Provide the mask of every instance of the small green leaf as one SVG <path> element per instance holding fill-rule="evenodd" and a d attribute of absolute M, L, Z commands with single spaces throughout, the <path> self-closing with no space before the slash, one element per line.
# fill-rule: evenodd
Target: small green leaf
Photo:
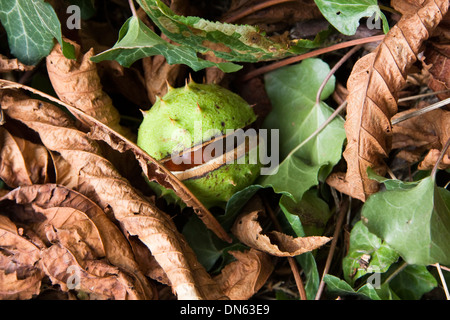
<path fill-rule="evenodd" d="M 425 265 L 440 263 L 446 265 L 450 264 L 450 220 L 450 192 L 437 186 L 431 176 L 418 181 L 415 185 L 406 187 L 399 181 L 397 187 L 374 194 L 367 200 L 362 209 L 362 220 L 369 230 L 385 241 L 403 257 L 409 264 Z"/>
<path fill-rule="evenodd" d="M 105 60 L 116 60 L 123 66 L 128 67 L 136 61 L 145 57 L 156 55 L 163 55 L 169 64 L 186 64 L 195 71 L 208 67 L 216 66 L 224 72 L 233 72 L 241 69 L 241 66 L 231 63 L 226 62 L 222 63 L 216 63 L 202 59 L 197 57 L 196 51 L 186 46 L 177 46 L 166 41 L 161 38 L 136 17 L 133 16 L 127 20 L 120 30 L 118 42 L 112 48 L 101 53 L 91 58 L 92 61 L 97 62 Z"/>
<path fill-rule="evenodd" d="M 381 299 L 377 292 L 375 288 L 369 284 L 365 284 L 357 290 L 354 290 L 347 282 L 327 273 L 324 277 L 324 281 L 327 285 L 327 290 L 333 294 L 342 295 L 357 295 L 367 299 L 376 300 L 381 300 Z"/>
<path fill-rule="evenodd" d="M 316 95 L 320 86 L 330 70 L 329 66 L 320 59 L 307 59 L 296 65 L 281 68 L 266 75 L 265 84 L 273 109 L 265 120 L 263 127 L 272 130 L 279 130 L 280 163 L 277 168 L 278 172 L 261 177 L 260 184 L 266 187 L 272 187 L 275 192 L 290 195 L 295 201 L 299 201 L 307 190 L 318 184 L 320 178 L 324 179 L 329 173 L 334 165 L 341 159 L 343 143 L 346 137 L 342 118 L 338 116 L 325 127 L 322 131 L 309 141 L 305 143 L 303 142 L 330 117 L 334 110 L 322 101 L 316 105 Z M 321 93 L 321 99 L 325 99 L 333 93 L 335 80 L 332 76 Z"/>
<path fill-rule="evenodd" d="M 34 65 L 49 54 L 54 45 L 53 39 L 56 38 L 61 45 L 64 55 L 68 58 L 75 59 L 75 51 L 73 46 L 62 39 L 61 26 L 57 16 L 51 5 L 41 0 L 2 0 L 0 3 L 0 19 L 7 33 L 9 46 L 12 54 L 22 62 L 28 65 Z"/>
<path fill-rule="evenodd" d="M 354 35 L 359 25 L 360 19 L 364 17 L 370 17 L 374 16 L 376 22 L 377 18 L 381 18 L 384 32 L 387 33 L 389 29 L 389 25 L 385 16 L 381 11 L 376 0 L 314 0 L 323 15 L 338 31 L 346 35 Z M 372 27 L 379 27 L 375 25 Z"/>
<path fill-rule="evenodd" d="M 399 257 L 398 253 L 391 248 L 374 234 L 370 233 L 366 226 L 359 220 L 354 226 L 351 231 L 349 248 L 347 256 L 343 260 L 343 267 L 344 277 L 347 282 L 353 285 L 355 280 L 367 274 L 375 272 L 382 273 L 386 272 L 393 263 L 397 261 Z"/>

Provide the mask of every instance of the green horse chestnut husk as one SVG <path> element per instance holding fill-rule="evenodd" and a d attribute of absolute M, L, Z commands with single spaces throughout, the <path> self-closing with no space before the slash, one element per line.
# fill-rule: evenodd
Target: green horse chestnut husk
<path fill-rule="evenodd" d="M 138 131 L 137 144 L 151 156 L 167 167 L 206 207 L 223 206 L 229 200 L 232 195 L 253 183 L 260 173 L 261 165 L 256 156 L 260 144 L 257 136 L 252 140 L 253 136 L 246 134 L 257 118 L 252 108 L 243 98 L 227 89 L 215 84 L 199 84 L 192 80 L 183 87 L 179 88 L 169 87 L 167 94 L 156 101 L 149 111 L 144 112 L 144 118 Z M 152 186 L 156 188 L 166 199 L 178 202 L 179 198 L 173 192 L 153 183 Z"/>

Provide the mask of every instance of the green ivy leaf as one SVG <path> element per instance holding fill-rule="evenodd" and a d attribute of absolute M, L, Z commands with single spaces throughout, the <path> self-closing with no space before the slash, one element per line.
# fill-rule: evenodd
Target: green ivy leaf
<path fill-rule="evenodd" d="M 9 46 L 12 54 L 22 62 L 28 65 L 34 65 L 49 54 L 54 45 L 53 39 L 55 38 L 61 45 L 65 56 L 71 59 L 75 59 L 75 51 L 73 46 L 62 40 L 61 26 L 57 16 L 51 5 L 41 0 L 2 0 L 0 3 L 0 20 L 7 33 Z"/>
<path fill-rule="evenodd" d="M 322 101 L 316 105 L 316 95 L 321 84 L 331 69 L 323 60 L 313 58 L 305 60 L 296 65 L 281 68 L 266 75 L 265 80 L 266 90 L 271 101 L 273 109 L 265 120 L 263 127 L 272 130 L 279 130 L 279 144 L 280 162 L 277 173 L 261 176 L 259 183 L 266 187 L 272 187 L 275 192 L 287 194 L 296 201 L 300 200 L 305 192 L 313 186 L 317 185 L 320 179 L 324 179 L 330 173 L 333 166 L 341 159 L 343 143 L 346 137 L 344 127 L 344 120 L 338 116 L 325 127 L 321 132 L 308 142 L 302 143 L 329 118 L 334 110 Z M 332 76 L 321 93 L 321 99 L 326 99 L 333 92 L 335 80 Z"/>
<path fill-rule="evenodd" d="M 225 72 L 235 72 L 243 67 L 231 62 L 254 62 L 277 59 L 305 52 L 320 45 L 328 31 L 320 32 L 314 40 L 302 39 L 291 39 L 279 37 L 268 37 L 256 27 L 248 25 L 237 25 L 225 23 L 208 21 L 199 17 L 189 16 L 185 17 L 177 15 L 160 0 L 138 0 L 139 4 L 157 26 L 167 37 L 178 45 L 168 43 L 147 27 L 135 17 L 130 18 L 121 29 L 117 43 L 111 49 L 107 50 L 92 58 L 96 62 L 104 60 L 115 60 L 127 67 L 141 58 L 156 55 L 163 55 L 169 64 L 186 64 L 195 71 L 214 66 Z M 198 57 L 198 53 L 206 55 L 213 55 L 228 62 L 215 63 Z"/>
<path fill-rule="evenodd" d="M 344 295 L 351 295 L 374 300 L 419 300 L 423 295 L 437 286 L 437 281 L 427 269 L 426 267 L 414 265 L 406 265 L 406 267 L 395 265 L 394 270 L 390 270 L 386 273 L 379 276 L 379 282 L 374 286 L 369 280 L 365 283 L 356 289 L 352 287 L 349 283 L 332 275 L 325 275 L 324 280 L 327 285 L 327 289 L 331 294 Z M 398 271 L 398 267 L 402 270 L 391 277 L 393 273 Z"/>
<path fill-rule="evenodd" d="M 409 265 L 390 281 L 390 286 L 395 293 L 402 299 L 407 300 L 418 300 L 426 293 L 430 291 L 438 285 L 437 281 L 425 266 Z"/>
<path fill-rule="evenodd" d="M 349 248 L 347 256 L 343 260 L 343 267 L 344 277 L 347 282 L 353 285 L 355 280 L 367 274 L 375 272 L 382 273 L 386 272 L 392 264 L 398 260 L 399 256 L 397 252 L 391 248 L 384 242 L 374 234 L 370 233 L 366 226 L 360 221 L 354 225 L 351 231 Z"/>
<path fill-rule="evenodd" d="M 255 62 L 282 58 L 294 54 L 298 54 L 306 51 L 311 48 L 317 47 L 320 41 L 320 37 L 312 41 L 304 39 L 294 40 L 266 36 L 264 32 L 260 31 L 257 27 L 248 25 L 236 25 L 227 23 L 213 22 L 199 17 L 189 16 L 185 17 L 174 14 L 161 0 L 138 0 L 139 4 L 153 21 L 167 37 L 180 44 L 194 49 L 201 53 L 214 53 L 215 56 L 222 58 L 228 61 L 251 62 Z"/>
<path fill-rule="evenodd" d="M 400 254 L 409 264 L 425 265 L 440 263 L 446 265 L 450 264 L 450 231 L 448 227 L 450 223 L 450 192 L 437 186 L 431 176 L 417 182 L 405 184 L 397 181 L 398 186 L 391 185 L 391 190 L 379 192 L 369 197 L 362 209 L 362 220 L 369 230 L 381 238 Z"/>
<path fill-rule="evenodd" d="M 322 0 L 314 0 L 323 15 L 338 31 L 346 35 L 354 35 L 359 25 L 360 19 L 364 17 L 370 17 L 374 16 L 375 21 L 381 17 L 383 30 L 386 34 L 389 29 L 389 25 L 385 16 L 381 11 L 377 3 L 377 0 Z"/>
<path fill-rule="evenodd" d="M 335 276 L 328 274 L 324 275 L 324 281 L 327 285 L 327 289 L 330 293 L 340 295 L 355 295 L 360 296 L 367 299 L 376 300 L 381 300 L 381 298 L 374 287 L 369 284 L 365 284 L 355 291 L 346 281 L 342 280 Z"/>
<path fill-rule="evenodd" d="M 116 60 L 123 66 L 128 67 L 136 61 L 145 57 L 156 55 L 163 55 L 169 64 L 186 64 L 195 71 L 208 67 L 216 66 L 224 72 L 233 72 L 241 69 L 241 66 L 231 63 L 216 63 L 198 58 L 195 50 L 185 46 L 177 46 L 166 41 L 161 38 L 136 17 L 133 16 L 126 21 L 119 33 L 119 38 L 116 44 L 111 48 L 91 58 L 92 61 L 97 62 L 105 60 Z"/>
<path fill-rule="evenodd" d="M 327 203 L 318 196 L 317 190 L 312 189 L 305 192 L 301 200 L 297 202 L 292 200 L 290 197 L 283 195 L 280 200 L 280 207 L 293 216 L 298 218 L 301 222 L 301 224 L 304 234 L 308 236 L 321 236 L 329 219 L 332 214 Z M 295 225 L 292 225 L 295 231 L 296 230 Z"/>

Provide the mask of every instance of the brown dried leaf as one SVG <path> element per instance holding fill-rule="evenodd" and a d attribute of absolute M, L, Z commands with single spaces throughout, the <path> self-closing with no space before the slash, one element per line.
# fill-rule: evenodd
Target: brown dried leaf
<path fill-rule="evenodd" d="M 101 154 L 98 144 L 84 133 L 75 128 L 65 113 L 51 104 L 32 99 L 20 101 L 10 96 L 4 96 L 1 104 L 8 116 L 21 122 L 38 133 L 44 145 L 50 150 L 59 154 L 78 174 L 78 181 L 77 190 L 89 198 L 95 201 L 104 209 L 110 208 L 116 218 L 130 235 L 136 235 L 149 249 L 167 275 L 173 289 L 180 299 L 216 299 L 224 296 L 205 270 L 198 262 L 193 252 L 168 216 L 145 198 L 129 184 Z"/>
<path fill-rule="evenodd" d="M 132 67 L 128 68 L 124 67 L 114 60 L 105 60 L 96 64 L 97 69 L 103 85 L 103 90 L 107 93 L 116 95 L 120 94 L 129 101 L 138 106 L 146 106 L 150 105 L 145 84 L 145 79 L 137 69 Z"/>
<path fill-rule="evenodd" d="M 168 85 L 174 87 L 178 87 L 177 79 L 184 74 L 187 70 L 183 64 L 168 64 L 164 56 L 160 55 L 149 57 L 142 58 L 142 65 L 144 73 L 144 82 L 146 89 L 148 98 L 153 105 L 158 97 L 162 97 L 167 93 Z M 195 8 L 195 6 L 189 6 L 189 1 L 173 1 L 170 6 L 172 10 L 177 14 L 186 16 L 189 9 Z M 137 13 L 140 20 L 153 30 L 154 26 L 146 12 L 142 8 L 138 8 Z M 161 38 L 168 42 L 173 43 L 168 37 L 161 33 Z"/>
<path fill-rule="evenodd" d="M 421 9 L 411 15 L 403 16 L 399 21 L 389 32 L 375 51 L 363 57 L 355 64 L 347 84 L 349 92 L 345 128 L 347 136 L 347 145 L 343 155 L 347 163 L 347 173 L 333 173 L 327 180 L 328 184 L 340 191 L 363 201 L 371 194 L 378 191 L 378 183 L 368 178 L 367 168 L 371 167 L 377 174 L 382 175 L 386 174 L 386 166 L 384 161 L 391 149 L 392 130 L 390 120 L 397 112 L 397 94 L 404 84 L 409 69 L 415 61 L 423 43 L 440 22 L 447 11 L 449 4 L 448 0 L 427 0 Z"/>
<path fill-rule="evenodd" d="M 236 220 L 231 230 L 234 235 L 243 243 L 250 247 L 275 256 L 284 257 L 292 257 L 319 248 L 330 240 L 330 238 L 318 236 L 300 237 L 295 238 L 286 234 L 276 231 L 272 231 L 264 234 L 258 219 L 265 214 L 264 210 L 257 200 L 254 202 L 250 201 L 244 208 L 242 213 Z"/>
<path fill-rule="evenodd" d="M 0 54 L 0 73 L 14 71 L 26 71 L 33 70 L 35 66 L 29 66 L 22 63 L 16 59 L 10 59 Z"/>
<path fill-rule="evenodd" d="M 433 168 L 436 164 L 440 157 L 441 153 L 441 151 L 437 149 L 431 149 L 427 154 L 421 163 L 419 164 L 418 169 L 421 170 L 432 170 Z M 447 154 L 445 154 L 440 162 L 437 167 L 439 169 L 444 170 L 448 168 L 450 168 L 450 156 Z"/>
<path fill-rule="evenodd" d="M 0 237 L 1 241 L 0 246 L 0 299 L 30 299 L 35 295 L 39 294 L 41 281 L 45 274 L 37 267 L 40 258 L 40 248 L 20 235 L 14 223 L 6 216 L 0 215 Z"/>
<path fill-rule="evenodd" d="M 404 121 L 400 122 L 393 126 L 393 149 L 402 148 L 407 148 L 408 153 L 402 156 L 410 157 L 416 155 L 412 159 L 415 163 L 423 153 L 428 152 L 420 163 L 418 168 L 421 170 L 431 170 L 436 163 L 443 148 L 450 136 L 450 111 L 440 109 L 436 109 L 419 116 L 413 117 Z M 450 149 L 449 149 L 439 165 L 439 169 L 447 169 L 450 165 Z M 393 120 L 410 113 L 415 112 L 421 108 L 416 109 L 412 109 L 399 113 L 393 117 Z M 411 146 L 417 148 L 416 150 L 411 150 Z"/>
<path fill-rule="evenodd" d="M 46 249 L 41 252 L 41 266 L 44 271 L 50 278 L 53 284 L 58 284 L 64 292 L 72 288 L 88 294 L 90 299 L 95 300 L 104 300 L 108 299 L 123 300 L 133 300 L 142 299 L 140 293 L 135 290 L 133 280 L 125 273 L 118 268 L 110 265 L 104 261 L 100 260 L 85 260 L 80 263 L 76 256 L 67 248 L 59 244 L 54 244 L 50 248 Z"/>
<path fill-rule="evenodd" d="M 152 255 L 147 246 L 140 241 L 138 237 L 134 236 L 129 236 L 128 239 L 132 248 L 135 258 L 145 275 L 163 284 L 170 285 L 170 282 L 165 272 L 164 271 Z"/>
<path fill-rule="evenodd" d="M 16 272 L 8 273 L 0 269 L 0 300 L 25 300 L 30 299 L 39 294 L 41 285 L 41 282 L 44 275 L 42 271 L 38 269 L 34 269 L 34 272 L 32 272 L 25 278 L 20 278 Z"/>
<path fill-rule="evenodd" d="M 450 44 L 445 44 L 431 43 L 427 48 L 424 54 L 426 58 L 424 63 L 431 65 L 429 69 L 430 77 L 428 85 L 430 88 L 436 92 L 450 89 Z M 448 92 L 446 93 L 438 94 L 437 97 L 441 100 L 443 100 L 450 97 L 450 93 Z"/>
<path fill-rule="evenodd" d="M 425 1 L 426 0 L 391 0 L 391 5 L 395 10 L 399 12 L 403 15 L 409 15 L 413 14 L 422 7 Z"/>
<path fill-rule="evenodd" d="M 11 134 L 3 125 L 0 129 L 0 177 L 9 187 L 14 188 L 20 186 L 38 183 L 46 183 L 48 179 L 47 171 L 49 162 L 49 155 L 45 147 L 34 143 L 18 136 Z"/>
<path fill-rule="evenodd" d="M 229 253 L 234 256 L 237 260 L 230 263 L 224 267 L 219 275 L 215 277 L 215 279 L 226 295 L 232 300 L 248 300 L 264 285 L 274 269 L 273 261 L 269 255 L 263 252 L 251 248 L 251 249 L 245 252 L 235 251 L 230 251 Z"/>
<path fill-rule="evenodd" d="M 15 209 L 15 219 L 25 219 L 28 227 L 32 227 L 34 232 L 47 244 L 58 243 L 72 253 L 84 268 L 87 261 L 105 258 L 112 264 L 130 274 L 134 280 L 135 295 L 141 299 L 151 299 L 152 295 L 151 286 L 140 270 L 134 258 L 131 248 L 122 233 L 117 227 L 95 203 L 81 194 L 65 187 L 53 184 L 24 186 L 12 191 L 0 201 L 10 200 L 15 202 L 24 208 L 31 207 L 25 216 L 21 216 L 20 212 Z M 40 217 L 30 223 L 31 210 Z"/>
<path fill-rule="evenodd" d="M 76 43 L 68 40 L 76 49 L 77 59 L 69 59 L 64 56 L 60 44 L 57 44 L 46 59 L 48 74 L 54 89 L 60 99 L 64 102 L 84 111 L 87 114 L 95 118 L 121 134 L 133 140 L 134 136 L 129 129 L 120 125 L 120 115 L 117 109 L 113 105 L 111 98 L 104 92 L 97 71 L 97 65 L 89 59 L 94 55 L 93 48 L 83 55 L 80 50 L 80 46 Z"/>
<path fill-rule="evenodd" d="M 182 64 L 168 64 L 164 56 L 157 55 L 159 56 L 147 57 L 142 60 L 144 72 L 145 82 L 149 100 L 153 105 L 155 102 L 157 97 L 163 97 L 167 92 L 167 84 L 176 87 L 176 81 L 183 68 Z"/>

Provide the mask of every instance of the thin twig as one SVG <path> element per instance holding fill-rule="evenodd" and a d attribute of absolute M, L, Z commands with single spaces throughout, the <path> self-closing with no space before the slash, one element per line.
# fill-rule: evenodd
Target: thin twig
<path fill-rule="evenodd" d="M 349 200 L 345 200 L 343 204 L 339 210 L 339 214 L 335 228 L 332 241 L 323 272 L 322 276 L 317 293 L 316 294 L 315 300 L 320 300 L 323 291 L 325 286 L 324 278 L 326 274 L 328 274 L 331 264 L 334 253 L 339 235 L 342 228 L 342 225 L 347 212 L 350 207 L 349 204 Z"/>
<path fill-rule="evenodd" d="M 322 54 L 357 45 L 362 44 L 380 41 L 383 40 L 385 35 L 379 35 L 375 36 L 352 40 L 340 43 L 324 48 L 317 49 L 307 53 L 292 57 L 282 60 L 249 72 L 242 77 L 242 81 L 246 81 L 250 79 L 260 75 L 287 65 L 298 62 L 305 59 L 317 56 Z"/>
<path fill-rule="evenodd" d="M 442 272 L 441 267 L 439 263 L 436 263 L 434 266 L 436 267 L 439 274 L 440 279 L 443 286 L 443 287 L 447 300 L 450 300 L 450 296 L 448 288 L 444 277 Z"/>
<path fill-rule="evenodd" d="M 352 55 L 362 47 L 361 45 L 357 45 L 347 52 L 333 67 L 322 82 L 321 85 L 318 90 L 316 97 L 316 104 L 319 104 L 321 99 L 320 99 L 322 92 L 332 75 L 341 67 L 343 63 L 349 59 Z"/>
<path fill-rule="evenodd" d="M 391 121 L 392 125 L 394 125 L 409 119 L 423 114 L 445 106 L 450 103 L 450 98 L 448 98 L 443 100 L 426 107 L 420 109 L 410 113 L 408 113 L 404 115 L 393 120 Z"/>
<path fill-rule="evenodd" d="M 300 298 L 302 300 L 307 300 L 306 292 L 301 278 L 297 263 L 293 257 L 287 257 L 290 266 L 299 292 Z M 266 199 L 263 199 L 264 204 L 271 219 L 272 220 L 277 231 L 281 232 L 282 230 L 281 226 L 276 218 L 276 217 L 272 209 Z"/>
<path fill-rule="evenodd" d="M 249 15 L 253 13 L 266 8 L 272 6 L 283 3 L 296 1 L 294 0 L 270 0 L 253 6 L 238 13 L 234 15 L 223 20 L 223 22 L 230 23 L 232 23 L 243 18 L 244 17 Z"/>
<path fill-rule="evenodd" d="M 292 271 L 297 287 L 300 296 L 300 300 L 307 300 L 306 292 L 300 274 L 297 263 L 293 257 L 287 257 L 288 261 Z"/>
<path fill-rule="evenodd" d="M 441 266 L 440 264 L 440 268 L 448 272 L 450 272 L 450 268 L 445 266 Z"/>
<path fill-rule="evenodd" d="M 422 98 L 430 96 L 432 96 L 440 94 L 448 93 L 450 92 L 450 88 L 445 90 L 433 92 L 429 92 L 421 94 L 411 96 L 398 99 L 398 103 L 404 102 L 412 100 L 416 100 Z"/>

